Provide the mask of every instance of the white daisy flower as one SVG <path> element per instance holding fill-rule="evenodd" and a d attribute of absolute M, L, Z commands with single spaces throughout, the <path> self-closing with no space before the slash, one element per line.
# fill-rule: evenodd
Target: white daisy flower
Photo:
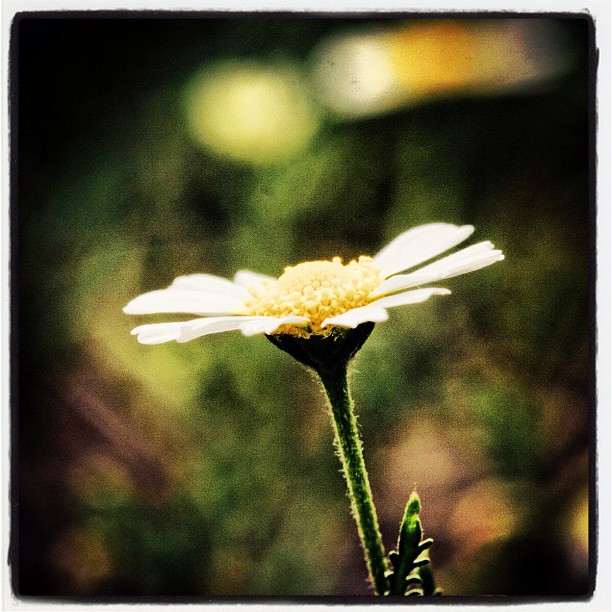
<path fill-rule="evenodd" d="M 196 274 L 177 277 L 168 288 L 146 293 L 129 302 L 123 311 L 128 314 L 185 313 L 199 315 L 190 321 L 147 324 L 136 327 L 132 332 L 142 344 L 157 344 L 170 341 L 185 342 L 205 335 L 239 329 L 245 336 L 287 334 L 303 338 L 331 335 L 337 328 L 352 329 L 366 322 L 382 322 L 388 319 L 387 308 L 423 302 L 434 295 L 446 295 L 451 292 L 447 288 L 421 286 L 477 270 L 505 258 L 489 241 L 480 242 L 406 274 L 400 273 L 432 259 L 467 239 L 475 231 L 472 225 L 459 226 L 443 223 L 434 223 L 416 227 L 401 234 L 373 257 L 363 256 L 346 264 L 338 257 L 323 261 L 310 261 L 287 267 L 278 279 L 242 269 L 231 280 L 207 274 Z"/>

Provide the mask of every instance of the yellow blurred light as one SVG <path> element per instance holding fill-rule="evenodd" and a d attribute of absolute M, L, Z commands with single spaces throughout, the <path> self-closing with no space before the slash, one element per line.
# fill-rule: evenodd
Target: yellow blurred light
<path fill-rule="evenodd" d="M 462 548 L 472 550 L 489 543 L 507 538 L 517 526 L 521 518 L 517 513 L 517 505 L 513 500 L 511 489 L 507 483 L 493 479 L 485 479 L 470 487 L 458 501 L 449 523 L 449 528 L 456 541 L 461 543 Z"/>
<path fill-rule="evenodd" d="M 198 346 L 198 361 L 190 360 L 186 355 L 180 355 L 170 347 L 166 350 L 141 352 L 127 333 L 132 325 L 121 311 L 120 306 L 134 290 L 134 286 L 142 272 L 144 252 L 140 249 L 127 247 L 122 237 L 113 241 L 105 235 L 104 246 L 97 250 L 93 250 L 72 269 L 72 278 L 74 289 L 72 315 L 69 320 L 71 336 L 86 343 L 89 348 L 88 358 L 109 376 L 128 375 L 148 389 L 150 396 L 163 403 L 166 410 L 180 415 L 188 412 L 191 400 L 198 391 L 197 379 L 193 376 L 198 367 L 205 363 L 207 356 L 207 347 Z M 111 262 L 121 262 L 117 266 Z"/>
<path fill-rule="evenodd" d="M 102 504 L 118 504 L 124 501 L 134 490 L 133 484 L 126 469 L 115 458 L 99 453 L 94 453 L 83 458 L 81 462 L 73 465 L 68 477 L 73 490 L 80 500 L 86 504 L 96 507 Z"/>
<path fill-rule="evenodd" d="M 269 66 L 243 61 L 228 61 L 197 74 L 189 84 L 185 92 L 187 122 L 191 134 L 198 142 L 219 155 L 227 156 L 235 160 L 257 164 L 273 163 L 291 158 L 306 147 L 318 130 L 320 123 L 318 114 L 312 103 L 302 77 L 298 70 L 290 66 Z"/>
<path fill-rule="evenodd" d="M 573 546 L 577 552 L 585 557 L 588 555 L 589 543 L 589 504 L 588 491 L 584 491 L 574 503 L 570 511 L 570 521 L 571 527 L 570 531 Z"/>
<path fill-rule="evenodd" d="M 313 81 L 322 104 L 338 114 L 348 116 L 365 116 L 389 111 L 433 97 L 466 92 L 480 94 L 524 87 L 551 77 L 566 68 L 569 59 L 562 53 L 562 46 L 554 22 L 543 20 L 497 20 L 493 21 L 433 20 L 404 25 L 398 28 L 340 35 L 325 41 L 314 53 Z"/>
<path fill-rule="evenodd" d="M 365 34 L 347 35 L 331 38 L 315 51 L 313 78 L 318 96 L 324 105 L 338 114 L 356 116 L 372 114 L 393 108 L 400 103 L 404 97 L 403 90 L 395 72 L 386 33 L 373 32 Z"/>
<path fill-rule="evenodd" d="M 479 59 L 476 52 L 477 38 L 464 26 L 455 22 L 440 23 L 402 29 L 389 35 L 389 52 L 391 56 L 395 75 L 407 93 L 414 95 L 427 95 L 439 90 L 448 90 L 462 87 L 472 80 L 478 69 Z"/>
<path fill-rule="evenodd" d="M 85 594 L 95 589 L 97 585 L 111 574 L 113 569 L 109 552 L 100 534 L 94 529 L 90 529 L 85 526 L 77 526 L 63 533 L 55 542 L 52 548 L 54 563 L 59 571 L 69 577 L 73 587 L 80 594 Z"/>

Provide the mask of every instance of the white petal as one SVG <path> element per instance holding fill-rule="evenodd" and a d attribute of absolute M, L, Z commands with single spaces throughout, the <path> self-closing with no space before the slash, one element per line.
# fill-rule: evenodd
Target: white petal
<path fill-rule="evenodd" d="M 416 271 L 416 274 L 438 275 L 438 278 L 448 278 L 479 269 L 504 258 L 503 253 L 499 250 L 494 250 L 493 244 L 489 241 L 485 241 L 473 245 L 436 261 Z"/>
<path fill-rule="evenodd" d="M 306 317 L 294 316 L 288 316 L 286 317 L 259 317 L 260 320 L 254 320 L 243 323 L 240 328 L 242 332 L 245 336 L 253 336 L 261 333 L 272 334 L 281 326 L 287 324 L 300 324 L 304 325 L 310 321 Z"/>
<path fill-rule="evenodd" d="M 273 281 L 277 280 L 273 277 L 257 273 L 247 270 L 240 270 L 234 275 L 233 281 L 235 284 L 246 289 L 252 286 L 260 286 L 264 280 Z"/>
<path fill-rule="evenodd" d="M 450 290 L 443 288 L 426 288 L 424 289 L 419 289 L 384 297 L 371 303 L 368 307 L 386 308 L 424 302 L 430 297 L 434 295 L 447 295 L 451 293 Z"/>
<path fill-rule="evenodd" d="M 335 326 L 350 328 L 354 328 L 365 322 L 382 322 L 388 320 L 388 315 L 384 308 L 373 307 L 369 305 L 363 307 L 355 308 L 336 316 L 325 319 L 322 323 L 322 327 Z"/>
<path fill-rule="evenodd" d="M 391 276 L 372 292 L 372 296 L 383 295 L 396 291 L 450 278 L 456 276 L 477 270 L 504 259 L 502 252 L 494 249 L 492 243 L 485 241 L 452 254 L 409 274 Z"/>
<path fill-rule="evenodd" d="M 242 299 L 250 297 L 250 295 L 244 288 L 225 278 L 207 274 L 192 274 L 177 277 L 172 283 L 171 288 L 181 290 L 196 290 L 223 295 L 233 296 Z"/>
<path fill-rule="evenodd" d="M 244 306 L 243 300 L 236 297 L 207 292 L 170 288 L 151 292 L 140 295 L 127 304 L 123 309 L 126 314 L 187 313 L 206 315 L 230 314 L 241 310 Z"/>
<path fill-rule="evenodd" d="M 201 319 L 197 319 L 181 324 L 183 325 L 178 342 L 186 342 L 205 335 L 235 330 L 241 330 L 245 336 L 254 335 L 260 333 L 273 333 L 281 325 L 287 323 L 307 323 L 308 319 L 301 317 L 283 317 L 279 318 L 275 317 L 259 316 L 229 316 L 225 317 L 213 317 Z"/>
<path fill-rule="evenodd" d="M 205 335 L 240 329 L 246 317 L 240 316 L 220 316 L 218 317 L 211 317 L 191 320 L 183 324 L 180 336 L 177 341 L 183 343 Z"/>
<path fill-rule="evenodd" d="M 416 227 L 401 234 L 374 256 L 373 260 L 387 276 L 400 272 L 430 259 L 457 245 L 473 233 L 474 227 L 470 225 L 458 226 L 451 224 L 435 223 Z"/>
<path fill-rule="evenodd" d="M 145 344 L 158 344 L 168 342 L 173 340 L 177 340 L 180 335 L 183 323 L 160 323 L 156 324 L 150 324 L 138 326 L 132 330 L 131 335 L 137 335 L 138 342 Z"/>

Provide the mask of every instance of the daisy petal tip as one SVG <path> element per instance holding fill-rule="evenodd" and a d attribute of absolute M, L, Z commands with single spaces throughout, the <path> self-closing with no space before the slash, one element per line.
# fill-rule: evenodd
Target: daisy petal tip
<path fill-rule="evenodd" d="M 153 345 L 165 343 L 175 339 L 174 337 L 162 337 L 152 336 L 145 333 L 138 333 L 137 338 L 138 343 L 145 345 Z"/>
<path fill-rule="evenodd" d="M 139 334 L 137 337 L 137 340 L 139 344 L 147 345 L 158 344 L 158 342 L 153 342 L 151 341 L 147 338 L 146 337 Z"/>
<path fill-rule="evenodd" d="M 133 314 L 137 314 L 139 313 L 135 311 L 133 307 L 133 300 L 126 305 L 122 308 L 122 312 L 129 315 Z"/>
<path fill-rule="evenodd" d="M 321 328 L 326 328 L 331 326 L 334 324 L 329 322 L 329 318 L 328 318 L 324 320 L 323 321 L 321 324 Z"/>

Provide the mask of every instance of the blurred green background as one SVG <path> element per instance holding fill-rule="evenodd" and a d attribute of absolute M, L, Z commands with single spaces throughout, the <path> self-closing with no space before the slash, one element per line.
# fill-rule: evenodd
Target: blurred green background
<path fill-rule="evenodd" d="M 201 16 L 56 18 L 24 15 L 13 26 L 13 344 L 13 580 L 17 594 L 51 596 L 267 596 L 368 595 L 367 577 L 321 393 L 307 371 L 263 338 L 246 338 L 236 332 L 205 337 L 183 345 L 140 346 L 128 332 L 137 324 L 177 317 L 128 317 L 120 309 L 139 293 L 167 286 L 176 275 L 203 272 L 230 277 L 241 267 L 273 275 L 302 260 L 373 253 L 410 226 L 433 221 L 475 224 L 474 242 L 489 239 L 507 255 L 503 263 L 445 283 L 453 296 L 391 311 L 390 321 L 377 326 L 356 361 L 353 389 L 386 550 L 393 548 L 405 502 L 415 484 L 422 499 L 425 532 L 435 540 L 431 553 L 437 581 L 447 595 L 579 595 L 588 592 L 589 454 L 593 343 L 589 329 L 592 210 L 589 203 L 589 21 L 581 18 L 534 20 L 557 37 L 551 47 L 531 41 L 532 60 L 564 58 L 558 67 L 533 69 L 536 78 L 518 87 L 510 78 L 522 63 L 503 67 L 479 42 L 498 39 L 506 20 L 487 22 L 486 36 L 479 21 L 403 19 Z M 382 85 L 380 64 L 341 83 L 342 75 L 320 72 L 320 66 L 336 67 L 328 45 L 344 36 L 378 37 L 362 56 L 375 58 L 394 31 L 411 40 L 432 26 L 422 63 L 426 85 L 402 84 L 400 60 Z M 344 109 L 333 108 L 336 85 L 371 93 Z M 505 87 L 488 87 L 474 75 L 489 62 Z M 397 90 L 390 102 L 376 97 L 387 81 Z M 395 56 L 411 59 L 396 38 Z M 500 55 L 526 54 L 524 44 Z M 321 94 L 321 78 L 333 95 Z"/>

